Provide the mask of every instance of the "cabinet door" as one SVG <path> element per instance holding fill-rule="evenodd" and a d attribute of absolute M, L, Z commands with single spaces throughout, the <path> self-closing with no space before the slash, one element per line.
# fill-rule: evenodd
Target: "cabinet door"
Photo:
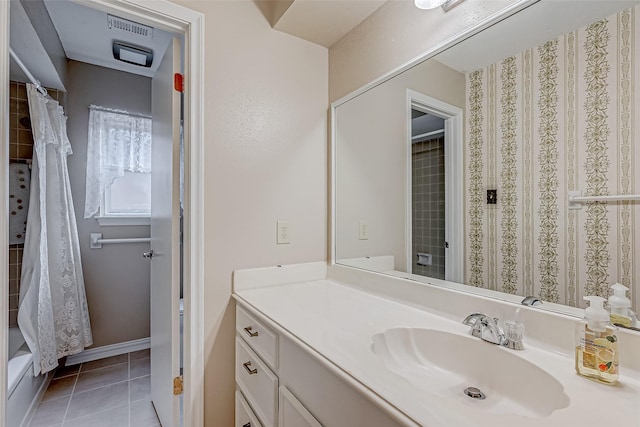
<path fill-rule="evenodd" d="M 286 387 L 280 386 L 279 391 L 279 427 L 323 427 Z"/>

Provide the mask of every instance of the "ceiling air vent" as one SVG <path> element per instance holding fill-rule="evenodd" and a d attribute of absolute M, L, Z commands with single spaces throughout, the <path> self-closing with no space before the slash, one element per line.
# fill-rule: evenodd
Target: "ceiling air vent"
<path fill-rule="evenodd" d="M 109 30 L 117 30 L 128 33 L 137 35 L 150 40 L 153 39 L 153 32 L 154 28 L 122 18 L 115 16 L 111 15 L 107 15 L 107 22 Z"/>

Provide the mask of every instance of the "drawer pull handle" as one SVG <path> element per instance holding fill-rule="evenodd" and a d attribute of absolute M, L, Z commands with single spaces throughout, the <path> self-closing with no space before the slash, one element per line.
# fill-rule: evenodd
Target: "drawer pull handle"
<path fill-rule="evenodd" d="M 244 329 L 250 337 L 253 337 L 258 336 L 258 332 L 252 332 L 252 326 L 247 326 L 249 327 L 245 327 Z"/>
<path fill-rule="evenodd" d="M 249 422 L 245 424 L 241 427 L 251 427 L 251 423 Z"/>
<path fill-rule="evenodd" d="M 258 370 L 256 369 L 252 369 L 248 366 L 251 366 L 251 361 L 249 361 L 244 363 L 243 364 L 244 368 L 245 368 L 249 375 L 257 374 L 258 372 Z"/>

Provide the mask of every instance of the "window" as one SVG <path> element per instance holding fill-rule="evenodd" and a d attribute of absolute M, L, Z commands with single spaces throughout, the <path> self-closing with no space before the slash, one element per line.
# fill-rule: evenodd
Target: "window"
<path fill-rule="evenodd" d="M 85 218 L 97 218 L 101 225 L 140 225 L 149 223 L 151 203 L 150 193 L 151 151 L 151 119 L 135 115 L 122 111 L 91 106 L 90 111 L 87 158 L 86 196 L 85 203 Z"/>

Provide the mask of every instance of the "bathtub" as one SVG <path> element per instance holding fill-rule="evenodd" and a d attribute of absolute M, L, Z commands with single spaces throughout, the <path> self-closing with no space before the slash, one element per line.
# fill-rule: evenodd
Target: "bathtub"
<path fill-rule="evenodd" d="M 48 382 L 48 375 L 40 375 L 34 378 L 32 364 L 33 358 L 18 327 L 10 327 L 8 341 L 8 379 L 7 422 L 6 427 L 15 427 L 26 426 L 42 397 Z"/>

